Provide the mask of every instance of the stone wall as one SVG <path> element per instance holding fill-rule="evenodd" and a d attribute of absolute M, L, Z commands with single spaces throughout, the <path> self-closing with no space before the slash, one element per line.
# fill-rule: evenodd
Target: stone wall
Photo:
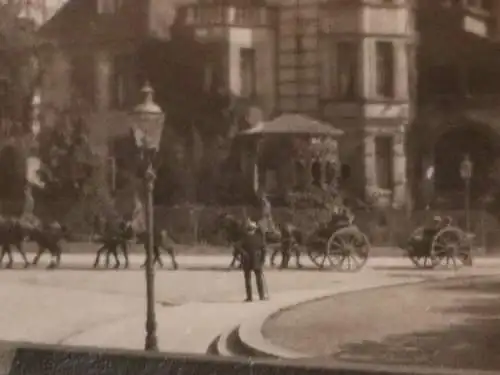
<path fill-rule="evenodd" d="M 443 369 L 415 368 L 392 366 L 341 364 L 331 365 L 305 361 L 241 359 L 235 359 L 207 356 L 162 353 L 154 354 L 136 351 L 114 350 L 99 350 L 91 348 L 74 348 L 58 346 L 23 344 L 13 344 L 0 344 L 0 375 L 139 375 L 273 375 L 289 375 L 293 374 L 314 375 L 401 375 L 405 374 L 426 375 L 436 374 L 453 375 L 457 373 L 456 369 L 448 371 Z M 460 370 L 461 374 L 467 375 L 470 373 Z M 478 373 L 471 370 L 470 375 Z M 490 374 L 485 371 L 485 375 Z"/>

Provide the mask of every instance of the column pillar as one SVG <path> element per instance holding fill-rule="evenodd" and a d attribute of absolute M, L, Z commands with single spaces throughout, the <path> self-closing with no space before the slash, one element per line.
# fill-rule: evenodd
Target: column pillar
<path fill-rule="evenodd" d="M 361 90 L 361 94 L 363 98 L 369 98 L 374 96 L 374 82 L 376 73 L 375 68 L 376 61 L 375 60 L 374 45 L 373 38 L 362 38 L 360 42 L 360 46 L 359 63 L 358 73 L 360 78 L 360 82 L 359 86 Z"/>
<path fill-rule="evenodd" d="M 365 187 L 365 196 L 368 201 L 373 201 L 373 195 L 377 190 L 376 168 L 375 151 L 375 136 L 369 133 L 365 133 L 364 138 L 364 144 L 363 163 L 364 167 Z"/>
<path fill-rule="evenodd" d="M 95 94 L 96 102 L 96 110 L 101 111 L 109 109 L 111 105 L 111 89 L 112 67 L 112 55 L 107 51 L 100 50 L 96 53 L 95 57 L 96 73 L 96 90 Z"/>
<path fill-rule="evenodd" d="M 407 178 L 406 173 L 406 156 L 404 144 L 405 138 L 404 128 L 395 134 L 393 138 L 393 180 L 394 182 L 393 199 L 392 203 L 394 208 L 401 208 L 405 205 L 406 201 Z"/>
<path fill-rule="evenodd" d="M 241 69 L 240 58 L 241 60 L 240 46 L 233 41 L 234 37 L 232 29 L 228 31 L 229 38 L 227 52 L 228 50 L 228 81 L 229 91 L 236 95 L 240 95 L 242 86 L 241 77 Z"/>

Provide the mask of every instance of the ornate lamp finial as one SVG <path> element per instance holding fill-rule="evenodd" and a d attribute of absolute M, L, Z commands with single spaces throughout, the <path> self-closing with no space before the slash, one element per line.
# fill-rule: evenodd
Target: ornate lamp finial
<path fill-rule="evenodd" d="M 146 81 L 144 85 L 141 90 L 141 94 L 142 93 L 144 98 L 144 102 L 153 102 L 153 99 L 154 91 L 149 81 Z"/>

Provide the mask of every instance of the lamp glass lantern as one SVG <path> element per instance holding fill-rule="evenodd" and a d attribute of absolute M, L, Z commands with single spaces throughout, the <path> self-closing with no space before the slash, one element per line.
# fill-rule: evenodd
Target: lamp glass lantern
<path fill-rule="evenodd" d="M 466 155 L 462 162 L 461 161 L 460 170 L 460 174 L 463 180 L 470 180 L 472 177 L 473 169 L 473 165 L 471 160 L 470 159 L 469 155 Z"/>
<path fill-rule="evenodd" d="M 143 96 L 143 101 L 134 108 L 132 112 L 133 123 L 132 124 L 132 130 L 136 145 L 139 149 L 144 149 L 158 151 L 160 144 L 162 132 L 164 124 L 164 114 L 160 107 L 154 102 L 154 92 L 149 83 L 146 83 L 141 92 Z"/>

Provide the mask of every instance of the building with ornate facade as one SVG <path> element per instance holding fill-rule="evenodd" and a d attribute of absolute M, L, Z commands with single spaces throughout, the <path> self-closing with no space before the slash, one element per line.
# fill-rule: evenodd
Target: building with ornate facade
<path fill-rule="evenodd" d="M 489 111 L 494 109 L 499 88 L 494 67 L 498 58 L 494 45 L 498 32 L 495 27 L 497 11 L 490 1 L 382 0 L 155 0 L 140 2 L 136 0 L 69 0 L 43 31 L 58 40 L 62 48 L 53 56 L 43 89 L 42 102 L 63 106 L 75 84 L 91 100 L 100 137 L 106 138 L 119 127 L 121 116 L 140 84 L 130 62 L 135 49 L 147 38 L 168 39 L 170 27 L 175 20 L 194 32 L 195 38 L 214 52 L 205 69 L 206 86 L 220 88 L 235 96 L 249 99 L 258 107 L 264 120 L 282 113 L 298 112 L 322 120 L 343 131 L 344 135 L 339 141 L 340 158 L 350 177 L 345 182 L 346 188 L 380 205 L 402 207 L 412 197 L 418 198 L 428 167 L 436 164 L 436 183 L 446 190 L 447 170 L 455 167 L 456 161 L 442 156 L 437 145 L 449 129 L 447 123 L 465 121 L 464 110 L 473 97 L 482 104 L 481 123 L 488 122 L 485 128 L 493 129 L 492 120 L 484 112 L 484 94 L 490 98 Z M 482 148 L 479 133 L 474 150 L 468 150 L 478 163 L 487 159 L 476 151 Z M 481 81 L 480 75 L 490 68 L 492 75 Z M 458 148 L 456 142 L 445 147 Z M 459 52 L 459 47 L 465 47 L 467 52 Z"/>

